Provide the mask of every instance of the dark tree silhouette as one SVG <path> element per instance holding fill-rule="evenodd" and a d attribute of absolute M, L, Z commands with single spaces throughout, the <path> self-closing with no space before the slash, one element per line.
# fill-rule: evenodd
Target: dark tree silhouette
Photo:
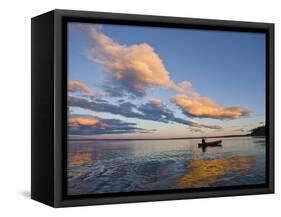
<path fill-rule="evenodd" d="M 252 129 L 252 131 L 250 135 L 253 136 L 265 136 L 266 132 L 266 130 L 265 126 L 259 126 L 259 127 Z"/>

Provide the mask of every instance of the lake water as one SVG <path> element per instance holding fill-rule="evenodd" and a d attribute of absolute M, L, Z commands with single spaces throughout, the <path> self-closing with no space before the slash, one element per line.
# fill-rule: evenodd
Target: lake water
<path fill-rule="evenodd" d="M 197 145 L 201 141 L 197 139 L 166 140 L 126 141 L 68 141 L 68 194 L 73 195 L 141 191 L 192 188 L 226 186 L 264 184 L 266 179 L 265 162 L 265 150 L 266 142 L 264 137 L 238 137 L 234 138 L 221 138 L 222 142 L 222 147 L 209 147 L 203 152 Z M 218 140 L 216 139 L 207 139 L 207 141 Z"/>

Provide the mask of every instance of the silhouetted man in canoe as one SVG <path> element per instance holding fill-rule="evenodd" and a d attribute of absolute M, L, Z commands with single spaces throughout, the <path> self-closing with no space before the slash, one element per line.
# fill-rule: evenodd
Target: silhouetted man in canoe
<path fill-rule="evenodd" d="M 206 144 L 205 139 L 206 138 L 202 138 L 202 144 L 205 145 Z"/>

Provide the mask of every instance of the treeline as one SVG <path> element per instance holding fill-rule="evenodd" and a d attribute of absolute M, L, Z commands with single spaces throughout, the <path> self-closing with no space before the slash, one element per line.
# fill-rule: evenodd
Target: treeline
<path fill-rule="evenodd" d="M 259 127 L 252 129 L 251 133 L 249 134 L 252 136 L 265 136 L 266 134 L 266 127 L 264 126 L 259 126 Z"/>

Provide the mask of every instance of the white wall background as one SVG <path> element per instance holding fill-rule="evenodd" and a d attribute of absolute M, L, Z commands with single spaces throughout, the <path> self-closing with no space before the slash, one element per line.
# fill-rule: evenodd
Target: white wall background
<path fill-rule="evenodd" d="M 236 216 L 275 216 L 280 210 L 280 201 L 281 197 L 280 188 L 280 166 L 281 162 L 280 155 L 281 136 L 279 132 L 281 121 L 280 113 L 276 112 L 276 194 L 272 195 L 246 196 L 208 199 L 129 204 L 55 209 L 53 209 L 29 199 L 30 185 L 30 18 L 55 8 L 98 11 L 116 12 L 203 18 L 268 22 L 276 23 L 276 40 L 275 44 L 276 52 L 276 111 L 281 110 L 281 103 L 278 94 L 281 90 L 280 81 L 280 55 L 281 49 L 280 45 L 281 31 L 280 27 L 281 21 L 279 0 L 254 1 L 238 0 L 191 0 L 182 1 L 178 0 L 110 0 L 48 0 L 42 1 L 28 0 L 18 1 L 12 0 L 6 1 L 2 0 L 0 4 L 1 8 L 0 18 L 0 103 L 0 147 L 0 216 L 19 216 L 23 215 L 36 216 L 140 216 L 174 216 L 178 215 L 187 216 Z"/>

